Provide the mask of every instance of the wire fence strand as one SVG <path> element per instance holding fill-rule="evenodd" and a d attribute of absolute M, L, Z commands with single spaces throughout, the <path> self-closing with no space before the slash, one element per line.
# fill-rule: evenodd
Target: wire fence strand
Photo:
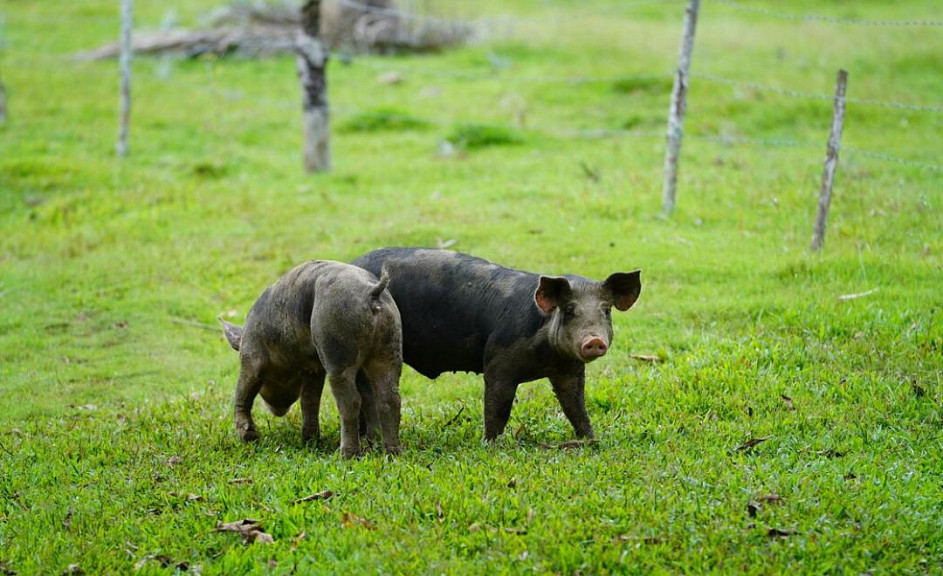
<path fill-rule="evenodd" d="M 738 81 L 715 75 L 698 73 L 692 74 L 693 78 L 731 86 L 778 94 L 797 98 L 814 99 L 829 101 L 834 100 L 834 95 L 801 91 L 754 83 Z M 892 101 L 846 97 L 846 102 L 855 104 L 913 111 L 943 112 L 943 104 L 916 104 Z"/>
<path fill-rule="evenodd" d="M 842 18 L 810 14 L 801 14 L 787 13 L 756 6 L 745 5 L 735 0 L 712 0 L 716 3 L 726 5 L 738 10 L 761 14 L 780 19 L 798 21 L 818 22 L 832 24 L 878 27 L 936 27 L 943 26 L 943 20 L 883 20 L 848 18 Z"/>

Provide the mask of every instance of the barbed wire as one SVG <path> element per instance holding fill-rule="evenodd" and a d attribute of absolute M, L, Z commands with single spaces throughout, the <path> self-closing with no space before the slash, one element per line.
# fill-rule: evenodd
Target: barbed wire
<path fill-rule="evenodd" d="M 636 0 L 632 2 L 624 2 L 616 3 L 590 11 L 573 14 L 550 15 L 530 17 L 514 16 L 483 17 L 466 20 L 453 19 L 406 12 L 393 8 L 374 6 L 355 0 L 336 0 L 339 5 L 349 8 L 382 15 L 392 16 L 408 20 L 454 26 L 466 26 L 475 21 L 486 23 L 518 23 L 542 21 L 558 19 L 574 19 L 598 16 L 604 16 L 619 12 L 627 8 L 657 4 L 679 4 L 681 0 Z"/>
<path fill-rule="evenodd" d="M 812 14 L 806 15 L 780 12 L 760 7 L 744 5 L 735 0 L 712 0 L 717 3 L 729 6 L 738 10 L 751 12 L 786 20 L 819 22 L 833 24 L 879 27 L 932 27 L 943 26 L 943 20 L 882 20 L 832 17 Z"/>
<path fill-rule="evenodd" d="M 807 92 L 788 89 L 748 82 L 737 81 L 720 76 L 700 73 L 690 75 L 694 78 L 736 87 L 747 88 L 759 91 L 775 93 L 792 97 L 830 101 L 834 99 L 834 95 Z M 844 102 L 864 105 L 914 111 L 943 112 L 943 104 L 937 105 L 912 104 L 902 102 L 846 97 Z"/>
<path fill-rule="evenodd" d="M 768 147 L 789 148 L 816 148 L 821 147 L 821 143 L 816 143 L 792 140 L 778 139 L 764 139 L 718 134 L 685 134 L 684 137 L 690 139 L 715 142 L 727 145 L 747 144 L 754 145 L 760 145 Z"/>
<path fill-rule="evenodd" d="M 426 69 L 415 67 L 392 67 L 386 64 L 366 59 L 354 59 L 355 64 L 362 64 L 380 71 L 405 75 L 414 75 L 475 81 L 500 81 L 517 82 L 582 84 L 642 80 L 661 80 L 673 78 L 673 74 L 669 72 L 658 74 L 644 73 L 600 75 L 576 75 L 572 76 L 552 75 L 518 75 L 508 74 L 497 68 L 475 72 L 464 72 L 445 70 Z"/>
<path fill-rule="evenodd" d="M 859 156 L 881 160 L 917 168 L 929 169 L 934 171 L 943 172 L 943 164 L 939 164 L 912 160 L 896 156 L 882 152 L 864 150 L 848 147 L 843 147 L 842 151 L 850 154 L 853 156 Z"/>

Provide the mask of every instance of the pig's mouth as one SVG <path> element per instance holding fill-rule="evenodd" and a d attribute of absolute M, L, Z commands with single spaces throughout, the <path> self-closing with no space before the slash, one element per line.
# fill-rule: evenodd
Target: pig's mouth
<path fill-rule="evenodd" d="M 608 350 L 609 344 L 606 339 L 596 336 L 592 336 L 584 339 L 580 348 L 580 357 L 583 362 L 587 363 L 605 355 Z"/>

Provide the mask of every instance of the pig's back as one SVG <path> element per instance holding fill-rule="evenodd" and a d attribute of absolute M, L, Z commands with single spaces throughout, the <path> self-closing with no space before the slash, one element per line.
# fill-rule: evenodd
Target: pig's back
<path fill-rule="evenodd" d="M 539 328 L 539 316 L 531 301 L 537 281 L 536 275 L 502 267 L 482 259 L 451 251 L 407 248 L 389 248 L 371 252 L 352 262 L 378 276 L 385 265 L 390 276 L 389 291 L 396 303 L 402 319 L 404 361 L 426 377 L 434 378 L 443 372 L 456 371 L 483 372 L 485 349 L 489 339 L 513 340 L 524 333 Z"/>

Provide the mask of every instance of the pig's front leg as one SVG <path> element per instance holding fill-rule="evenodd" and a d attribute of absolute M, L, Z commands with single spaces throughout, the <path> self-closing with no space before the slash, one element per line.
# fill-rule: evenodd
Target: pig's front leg
<path fill-rule="evenodd" d="M 484 409 L 485 431 L 484 440 L 493 440 L 503 433 L 509 420 L 518 385 L 513 379 L 503 376 L 499 371 L 486 369 L 484 377 L 485 381 Z"/>
<path fill-rule="evenodd" d="M 594 434 L 585 404 L 585 369 L 581 366 L 578 374 L 550 378 L 553 389 L 564 412 L 574 429 L 577 437 L 593 439 Z"/>

